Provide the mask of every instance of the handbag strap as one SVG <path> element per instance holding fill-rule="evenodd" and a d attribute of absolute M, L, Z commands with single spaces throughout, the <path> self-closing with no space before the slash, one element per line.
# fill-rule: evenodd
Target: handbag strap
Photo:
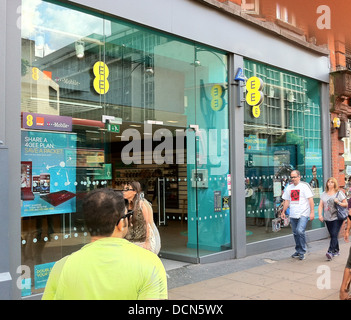
<path fill-rule="evenodd" d="M 336 195 L 336 197 L 340 202 L 340 198 L 339 200 L 338 196 L 340 192 L 340 191 L 339 189 Z M 341 202 L 345 199 L 345 197 L 342 201 L 341 199 Z"/>
<path fill-rule="evenodd" d="M 336 197 L 340 202 L 340 199 L 338 198 L 340 191 L 339 189 L 336 195 Z"/>

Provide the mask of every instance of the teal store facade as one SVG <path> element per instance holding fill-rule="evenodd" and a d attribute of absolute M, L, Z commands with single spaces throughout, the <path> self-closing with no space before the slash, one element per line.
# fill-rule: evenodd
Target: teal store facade
<path fill-rule="evenodd" d="M 162 247 L 159 257 L 195 263 L 205 263 L 237 258 L 294 245 L 290 227 L 277 227 L 276 220 L 281 193 L 292 169 L 299 169 L 304 180 L 314 185 L 316 209 L 325 180 L 330 174 L 329 149 L 328 54 L 321 49 L 288 41 L 272 32 L 247 23 L 238 17 L 221 13 L 196 1 L 175 0 L 123 1 L 72 1 L 2 0 L 3 14 L 1 33 L 0 76 L 4 84 L 1 96 L 0 156 L 2 184 L 1 191 L 0 286 L 0 299 L 35 299 L 41 297 L 51 268 L 56 261 L 89 243 L 90 235 L 84 224 L 81 202 L 86 193 L 96 188 L 113 188 L 120 191 L 127 182 L 135 180 L 141 183 L 145 198 L 152 203 L 155 221 L 160 232 Z M 245 101 L 245 82 L 252 77 L 259 77 L 264 84 L 262 90 L 264 98 L 257 115 Z M 325 228 L 316 219 L 308 224 L 309 240 L 326 238 Z"/>

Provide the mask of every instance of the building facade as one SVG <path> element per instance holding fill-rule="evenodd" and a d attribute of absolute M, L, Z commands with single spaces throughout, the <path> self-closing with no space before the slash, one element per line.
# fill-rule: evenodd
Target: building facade
<path fill-rule="evenodd" d="M 323 133 L 330 130 L 328 52 L 323 49 L 269 28 L 240 13 L 241 8 L 233 4 L 220 11 L 199 1 L 171 0 L 127 1 L 67 1 L 1 0 L 2 12 L 0 76 L 3 80 L 0 128 L 1 196 L 0 297 L 6 299 L 40 297 L 52 265 L 62 257 L 78 249 L 91 240 L 84 223 L 81 200 L 90 189 L 110 187 L 120 191 L 128 181 L 137 180 L 142 184 L 145 198 L 152 202 L 162 242 L 160 257 L 200 263 L 236 258 L 293 245 L 291 229 L 280 225 L 277 220 L 281 193 L 292 169 L 299 169 L 304 180 L 314 185 L 316 209 L 325 179 L 330 175 L 330 136 Z M 263 86 L 257 88 L 263 100 L 251 106 L 246 103 L 246 84 L 258 77 Z M 323 238 L 326 234 L 324 227 L 315 219 L 308 226 L 310 240 Z"/>

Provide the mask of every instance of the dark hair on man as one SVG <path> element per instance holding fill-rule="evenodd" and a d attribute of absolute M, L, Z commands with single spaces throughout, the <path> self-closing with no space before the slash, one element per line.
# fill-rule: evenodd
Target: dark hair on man
<path fill-rule="evenodd" d="M 96 189 L 88 193 L 86 197 L 84 198 L 82 206 L 86 225 L 89 231 L 92 236 L 110 236 L 113 232 L 118 219 L 124 215 L 125 211 L 125 202 L 122 193 L 111 189 L 104 188 L 102 189 Z"/>

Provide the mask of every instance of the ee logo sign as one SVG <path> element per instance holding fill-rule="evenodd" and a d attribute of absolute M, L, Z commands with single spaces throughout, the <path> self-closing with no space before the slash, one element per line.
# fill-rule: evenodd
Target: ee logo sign
<path fill-rule="evenodd" d="M 99 61 L 95 63 L 93 67 L 93 71 L 95 78 L 93 82 L 93 85 L 96 92 L 102 95 L 107 93 L 109 90 L 109 82 L 107 79 L 109 75 L 109 69 L 107 65 L 103 62 Z"/>
<path fill-rule="evenodd" d="M 260 115 L 260 109 L 259 107 L 262 103 L 264 99 L 264 95 L 262 90 L 263 88 L 263 82 L 260 78 L 256 77 L 252 77 L 247 80 L 246 85 L 247 92 L 246 96 L 246 100 L 247 104 L 253 107 L 252 109 L 252 113 L 255 118 L 258 118 Z"/>
<path fill-rule="evenodd" d="M 223 94 L 223 89 L 221 85 L 214 85 L 211 89 L 211 107 L 214 111 L 218 111 L 222 110 L 223 106 L 224 106 L 224 102 L 222 98 Z"/>

